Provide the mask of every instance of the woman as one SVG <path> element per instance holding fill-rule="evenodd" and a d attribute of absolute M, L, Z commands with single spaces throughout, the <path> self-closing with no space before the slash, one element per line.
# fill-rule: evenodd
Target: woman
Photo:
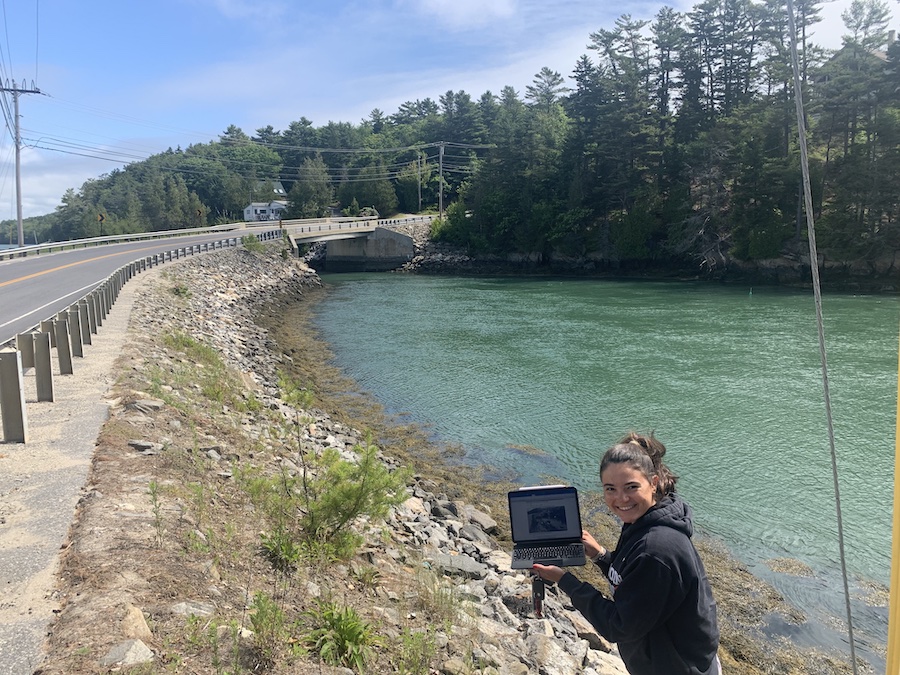
<path fill-rule="evenodd" d="M 532 570 L 545 581 L 556 582 L 599 633 L 617 645 L 626 667 L 631 675 L 717 675 L 721 672 L 717 654 L 719 635 L 716 618 L 716 606 L 703 565 L 690 539 L 693 531 L 691 507 L 674 491 L 677 478 L 662 461 L 666 447 L 652 435 L 644 436 L 631 433 L 606 452 L 601 462 L 600 473 L 605 499 L 609 509 L 624 523 L 615 551 L 606 551 L 587 531 L 583 532 L 586 554 L 603 570 L 612 587 L 613 599 L 606 599 L 596 588 L 558 567 L 535 564 Z"/>

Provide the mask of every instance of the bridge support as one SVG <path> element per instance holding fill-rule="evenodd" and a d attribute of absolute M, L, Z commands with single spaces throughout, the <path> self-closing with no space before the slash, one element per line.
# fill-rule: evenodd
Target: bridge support
<path fill-rule="evenodd" d="M 325 272 L 356 272 L 387 271 L 395 269 L 412 260 L 414 253 L 414 244 L 411 237 L 385 228 L 377 228 L 366 237 L 330 240 L 326 244 Z"/>

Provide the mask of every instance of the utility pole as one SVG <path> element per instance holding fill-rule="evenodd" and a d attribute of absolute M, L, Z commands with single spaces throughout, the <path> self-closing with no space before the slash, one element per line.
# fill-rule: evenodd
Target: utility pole
<path fill-rule="evenodd" d="M 445 143 L 446 142 L 442 141 L 439 144 L 439 217 L 442 223 L 443 221 L 443 215 L 444 211 L 443 206 L 443 159 Z"/>
<path fill-rule="evenodd" d="M 24 80 L 21 88 L 17 87 L 14 81 L 10 88 L 8 81 L 6 86 L 0 87 L 0 92 L 10 92 L 13 94 L 14 108 L 14 118 L 15 164 L 16 174 L 15 178 L 16 188 L 17 223 L 18 247 L 24 247 L 24 241 L 23 221 L 22 212 L 20 155 L 21 153 L 21 139 L 19 119 L 19 104 L 18 100 L 19 94 L 28 93 L 40 94 L 42 92 L 32 84 L 31 90 L 25 87 Z"/>
<path fill-rule="evenodd" d="M 417 160 L 418 178 L 418 212 L 421 213 L 422 209 L 422 173 L 423 153 L 419 152 Z"/>

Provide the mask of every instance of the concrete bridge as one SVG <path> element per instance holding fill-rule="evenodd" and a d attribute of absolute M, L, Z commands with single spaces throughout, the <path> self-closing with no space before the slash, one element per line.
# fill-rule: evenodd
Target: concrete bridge
<path fill-rule="evenodd" d="M 397 268 L 412 259 L 414 254 L 414 243 L 411 237 L 390 228 L 398 224 L 432 221 L 430 216 L 391 220 L 377 219 L 324 219 L 320 221 L 283 221 L 282 226 L 295 254 L 299 255 L 300 246 L 317 242 L 326 242 L 325 272 L 352 272 L 385 271 Z"/>

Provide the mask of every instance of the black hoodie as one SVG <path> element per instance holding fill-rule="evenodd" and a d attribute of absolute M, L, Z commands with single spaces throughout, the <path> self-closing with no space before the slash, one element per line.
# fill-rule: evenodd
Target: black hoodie
<path fill-rule="evenodd" d="M 607 552 L 598 562 L 612 585 L 614 600 L 607 599 L 590 584 L 582 582 L 571 573 L 565 573 L 558 586 L 569 595 L 573 604 L 605 638 L 618 644 L 620 654 L 631 675 L 713 675 L 718 671 L 714 663 L 719 639 L 715 603 L 703 565 L 690 539 L 693 532 L 691 508 L 677 493 L 665 497 L 634 523 L 624 525 L 615 551 Z"/>

